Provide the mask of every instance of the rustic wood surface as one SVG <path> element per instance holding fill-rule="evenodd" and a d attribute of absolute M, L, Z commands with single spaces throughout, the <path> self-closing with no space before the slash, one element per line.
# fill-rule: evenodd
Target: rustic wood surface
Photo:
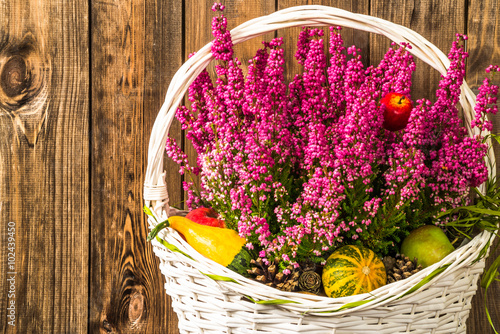
<path fill-rule="evenodd" d="M 75 333 L 87 331 L 90 286 L 89 281 L 90 265 L 89 231 L 91 227 L 90 210 L 89 138 L 90 100 L 88 29 L 88 4 L 87 0 L 63 1 L 16 0 L 0 2 L 0 241 L 0 330 L 5 333 Z M 8 248 L 8 226 L 15 224 L 14 251 Z M 15 301 L 15 327 L 7 324 L 11 299 Z M 8 253 L 16 253 L 12 266 L 7 260 Z M 16 298 L 8 298 L 12 292 Z"/>
<path fill-rule="evenodd" d="M 188 55 L 210 41 L 211 0 L 110 0 L 102 1 L 72 0 L 0 0 L 0 241 L 0 333 L 177 333 L 177 320 L 163 287 L 164 281 L 151 247 L 145 240 L 147 230 L 142 208 L 142 192 L 149 135 L 172 76 Z M 488 63 L 500 64 L 500 0 L 471 0 L 458 2 L 450 0 L 391 1 L 377 0 L 316 0 L 228 0 L 226 14 L 231 28 L 249 19 L 295 5 L 322 4 L 380 17 L 410 27 L 447 52 L 456 32 L 465 33 L 470 37 L 467 45 L 470 56 L 467 67 L 467 80 L 476 93 Z M 388 45 L 388 41 L 381 37 L 354 31 L 345 31 L 344 38 L 364 50 L 363 56 L 367 64 L 377 62 Z M 431 98 L 440 76 L 419 62 L 412 95 Z M 474 298 L 468 325 L 469 333 L 493 333 L 488 324 L 484 308 L 484 293 L 481 289 Z M 181 204 L 184 197 L 175 164 L 165 160 L 170 203 Z M 488 308 L 495 324 L 500 330 L 500 285 L 496 284 L 489 292 Z M 295 28 L 276 33 L 285 38 L 285 51 L 291 61 L 287 67 L 290 72 L 296 70 L 293 60 Z M 242 62 L 252 56 L 260 41 L 252 41 L 238 46 L 237 53 Z M 15 225 L 15 261 L 8 262 L 9 228 Z M 10 304 L 15 301 L 15 326 L 9 325 Z M 176 123 L 171 133 L 181 142 L 183 133 Z M 500 132 L 500 115 L 494 117 L 495 131 Z M 497 249 L 492 257 L 500 255 Z"/>

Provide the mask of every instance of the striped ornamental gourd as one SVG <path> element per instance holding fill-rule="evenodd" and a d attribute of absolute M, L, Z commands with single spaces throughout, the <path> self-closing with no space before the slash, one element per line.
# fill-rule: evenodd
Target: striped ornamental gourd
<path fill-rule="evenodd" d="M 329 256 L 323 269 L 322 278 L 324 288 L 327 296 L 334 298 L 354 295 L 362 293 L 366 293 L 385 285 L 387 280 L 386 271 L 382 260 L 370 249 L 363 247 L 351 245 L 346 245 L 336 250 Z"/>

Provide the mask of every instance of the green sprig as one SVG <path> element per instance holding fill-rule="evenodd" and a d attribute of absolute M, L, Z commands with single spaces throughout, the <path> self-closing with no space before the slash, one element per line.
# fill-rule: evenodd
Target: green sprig
<path fill-rule="evenodd" d="M 280 299 L 262 300 L 257 300 L 249 296 L 245 296 L 244 298 L 256 304 L 269 305 L 276 305 L 293 303 L 300 304 L 300 302 L 291 300 Z"/>
<path fill-rule="evenodd" d="M 498 236 L 500 217 L 500 189 L 496 179 L 489 179 L 485 184 L 486 191 L 482 193 L 476 188 L 474 190 L 476 197 L 474 205 L 463 206 L 448 210 L 438 215 L 438 219 L 448 218 L 453 219 L 445 225 L 459 234 L 471 240 L 473 233 L 480 231 L 487 231 L 491 233 L 490 238 L 485 246 L 481 250 L 478 257 L 472 262 L 475 263 L 485 257 L 491 244 L 491 241 L 494 236 Z M 500 255 L 494 261 L 485 271 L 481 280 L 481 287 L 485 289 L 484 308 L 491 328 L 498 334 L 495 328 L 490 315 L 487 304 L 488 296 L 487 291 L 493 282 L 499 281 Z M 496 136 L 491 136 L 498 141 L 500 137 Z"/>

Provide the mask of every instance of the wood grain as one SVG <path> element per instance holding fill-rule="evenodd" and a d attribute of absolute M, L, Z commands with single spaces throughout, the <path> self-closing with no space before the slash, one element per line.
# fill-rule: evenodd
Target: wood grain
<path fill-rule="evenodd" d="M 88 100 L 89 72 L 87 40 L 88 32 L 87 1 L 51 1 L 20 0 L 0 2 L 0 245 L 0 320 L 0 333 L 74 333 L 87 331 L 88 311 L 88 233 L 89 229 L 88 174 Z M 7 268 L 7 222 L 15 222 L 15 269 Z M 7 323 L 7 304 L 15 301 L 15 327 Z M 11 277 L 15 278 L 14 291 L 6 280 Z M 12 290 L 16 297 L 8 297 Z"/>
<path fill-rule="evenodd" d="M 334 7 L 361 14 L 369 14 L 369 0 L 364 0 L 360 1 L 356 0 L 349 1 L 331 0 L 278 0 L 278 8 L 279 10 L 295 6 L 310 5 L 320 5 Z M 296 74 L 303 72 L 303 67 L 298 64 L 294 56 L 297 49 L 297 43 L 298 35 L 302 29 L 301 27 L 281 29 L 276 35 L 284 37 L 284 47 L 286 59 L 285 68 L 285 81 L 290 82 Z M 354 45 L 361 49 L 362 60 L 365 65 L 369 63 L 369 33 L 347 28 L 342 29 L 342 36 L 344 40 L 344 45 L 347 47 Z M 325 51 L 328 56 L 328 43 L 329 29 L 324 27 L 325 33 L 324 43 L 325 47 Z"/>
<path fill-rule="evenodd" d="M 209 0 L 185 0 L 184 17 L 184 57 L 183 61 L 185 61 L 189 55 L 196 52 L 208 43 L 212 41 L 213 37 L 211 33 L 211 21 L 214 14 L 211 10 L 213 2 Z M 197 156 L 196 152 L 191 143 L 183 138 L 181 146 L 183 150 L 187 154 L 190 165 L 197 166 L 196 160 Z M 214 64 L 210 64 L 208 69 L 212 77 L 215 78 Z M 193 176 L 193 181 L 198 185 L 200 181 L 199 177 Z M 183 105 L 190 106 L 189 100 L 185 97 Z M 167 170 L 167 173 L 176 173 L 177 169 Z M 187 206 L 184 201 L 180 207 L 187 210 Z M 181 190 L 184 199 L 188 195 Z M 192 181 L 190 178 L 186 182 Z M 228 26 L 229 30 L 232 27 Z"/>
<path fill-rule="evenodd" d="M 216 14 L 211 9 L 214 2 L 210 0 L 205 0 L 201 1 L 195 0 L 185 0 L 185 45 L 186 55 L 199 50 L 213 39 L 211 28 L 211 23 L 212 19 Z M 229 30 L 234 28 L 240 24 L 254 18 L 269 14 L 275 11 L 275 5 L 273 1 L 251 0 L 227 0 L 223 1 L 218 1 L 225 5 L 224 15 L 227 17 Z M 258 48 L 262 47 L 261 41 L 268 40 L 273 37 L 273 34 L 268 34 L 258 38 L 253 39 L 235 46 L 235 55 L 241 62 L 243 68 L 246 68 L 247 61 L 253 57 Z M 211 69 L 213 72 L 213 65 Z"/>
<path fill-rule="evenodd" d="M 183 53 L 182 42 L 184 35 L 182 28 L 183 19 L 182 4 L 176 1 L 148 1 L 145 7 L 145 16 L 146 20 L 144 41 L 146 57 L 145 56 L 144 91 L 143 154 L 142 166 L 144 174 L 148 160 L 146 155 L 150 136 L 154 121 L 163 103 L 168 88 L 168 84 L 177 70 L 183 63 Z M 164 333 L 174 333 L 178 330 L 176 313 L 172 310 L 170 297 L 167 296 L 167 304 L 163 296 L 166 295 L 164 287 L 165 279 L 158 269 L 159 261 L 152 251 L 152 246 L 148 245 L 145 249 L 147 261 L 146 265 L 151 282 L 151 292 L 148 302 L 150 309 L 154 310 L 155 316 L 150 322 L 155 332 L 158 328 L 165 329 Z M 171 205 L 180 206 L 183 198 L 181 188 L 181 176 L 175 172 L 178 167 L 171 159 L 165 159 L 164 165 L 167 172 L 166 181 Z M 170 135 L 180 142 L 182 134 L 179 124 L 175 121 L 170 130 Z M 159 328 L 156 323 L 164 323 Z M 140 224 L 146 224 L 143 220 Z"/>
<path fill-rule="evenodd" d="M 479 85 L 480 86 L 486 75 L 485 70 L 488 65 L 493 64 L 500 64 L 500 1 L 496 0 L 481 1 L 473 0 L 468 2 L 468 8 L 467 27 L 469 60 L 467 66 L 467 81 L 472 90 L 477 94 Z M 479 288 L 477 294 L 473 299 L 471 313 L 467 325 L 470 333 L 476 333 L 493 334 L 494 332 L 488 324 L 488 320 L 485 313 L 484 298 L 485 293 L 484 289 Z M 500 332 L 500 290 L 500 286 L 499 282 L 494 282 L 487 292 L 488 298 L 487 306 L 492 318 L 496 330 Z M 489 259 L 486 264 L 486 268 L 489 268 L 494 259 L 500 256 L 500 248 L 492 249 Z M 500 115 L 496 114 L 492 119 L 494 126 L 493 132 L 500 133 Z M 497 176 L 500 171 L 498 162 L 500 158 L 500 148 L 498 144 L 495 147 L 495 156 L 497 163 Z M 498 75 L 495 80 L 496 84 L 500 84 L 500 79 Z M 498 246 L 498 238 L 496 244 Z"/>
<path fill-rule="evenodd" d="M 450 49 L 456 33 L 465 33 L 465 23 L 464 19 L 465 11 L 465 7 L 463 2 L 433 0 L 416 0 L 412 1 L 402 1 L 397 4 L 385 1 L 371 1 L 371 15 L 402 25 L 411 29 L 420 34 L 447 54 Z M 412 89 L 411 93 L 413 100 L 425 98 L 435 101 L 435 92 L 438 86 L 440 75 L 437 71 L 417 58 L 416 61 L 416 69 L 412 81 Z M 382 36 L 372 34 L 370 38 L 370 55 L 371 63 L 375 65 L 380 61 L 390 45 L 390 40 Z"/>
<path fill-rule="evenodd" d="M 130 1 L 95 2 L 92 8 L 92 74 L 91 199 L 91 246 L 90 299 L 89 332 L 94 333 L 138 333 L 171 332 L 177 327 L 163 286 L 164 282 L 151 246 L 146 244 L 147 226 L 142 209 L 142 185 L 144 178 L 147 148 L 153 121 L 160 107 L 174 68 L 181 64 L 181 4 L 176 2 Z M 173 37 L 178 42 L 172 45 Z"/>

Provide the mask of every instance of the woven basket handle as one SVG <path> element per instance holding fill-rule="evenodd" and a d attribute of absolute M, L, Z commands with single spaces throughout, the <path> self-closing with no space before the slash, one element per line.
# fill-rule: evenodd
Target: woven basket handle
<path fill-rule="evenodd" d="M 413 46 L 409 51 L 415 56 L 436 69 L 440 74 L 445 74 L 450 62 L 443 52 L 419 34 L 403 26 L 378 18 L 366 15 L 358 14 L 335 8 L 323 6 L 298 6 L 281 10 L 269 15 L 256 18 L 246 22 L 231 30 L 233 44 L 237 44 L 261 35 L 283 28 L 302 26 L 341 26 L 383 35 L 397 43 L 405 42 Z M 154 124 L 149 145 L 147 167 L 144 186 L 144 198 L 146 202 L 159 216 L 168 215 L 168 195 L 165 182 L 165 173 L 163 169 L 163 159 L 168 132 L 174 118 L 175 113 L 189 86 L 200 73 L 210 63 L 213 58 L 211 54 L 211 43 L 209 43 L 183 64 L 174 76 L 169 86 L 164 103 L 161 108 Z M 460 99 L 469 134 L 473 135 L 470 128 L 471 120 L 474 116 L 475 96 L 464 80 Z M 491 149 L 488 153 L 490 163 L 494 163 L 494 156 Z M 494 175 L 494 170 L 490 170 L 490 175 Z"/>

